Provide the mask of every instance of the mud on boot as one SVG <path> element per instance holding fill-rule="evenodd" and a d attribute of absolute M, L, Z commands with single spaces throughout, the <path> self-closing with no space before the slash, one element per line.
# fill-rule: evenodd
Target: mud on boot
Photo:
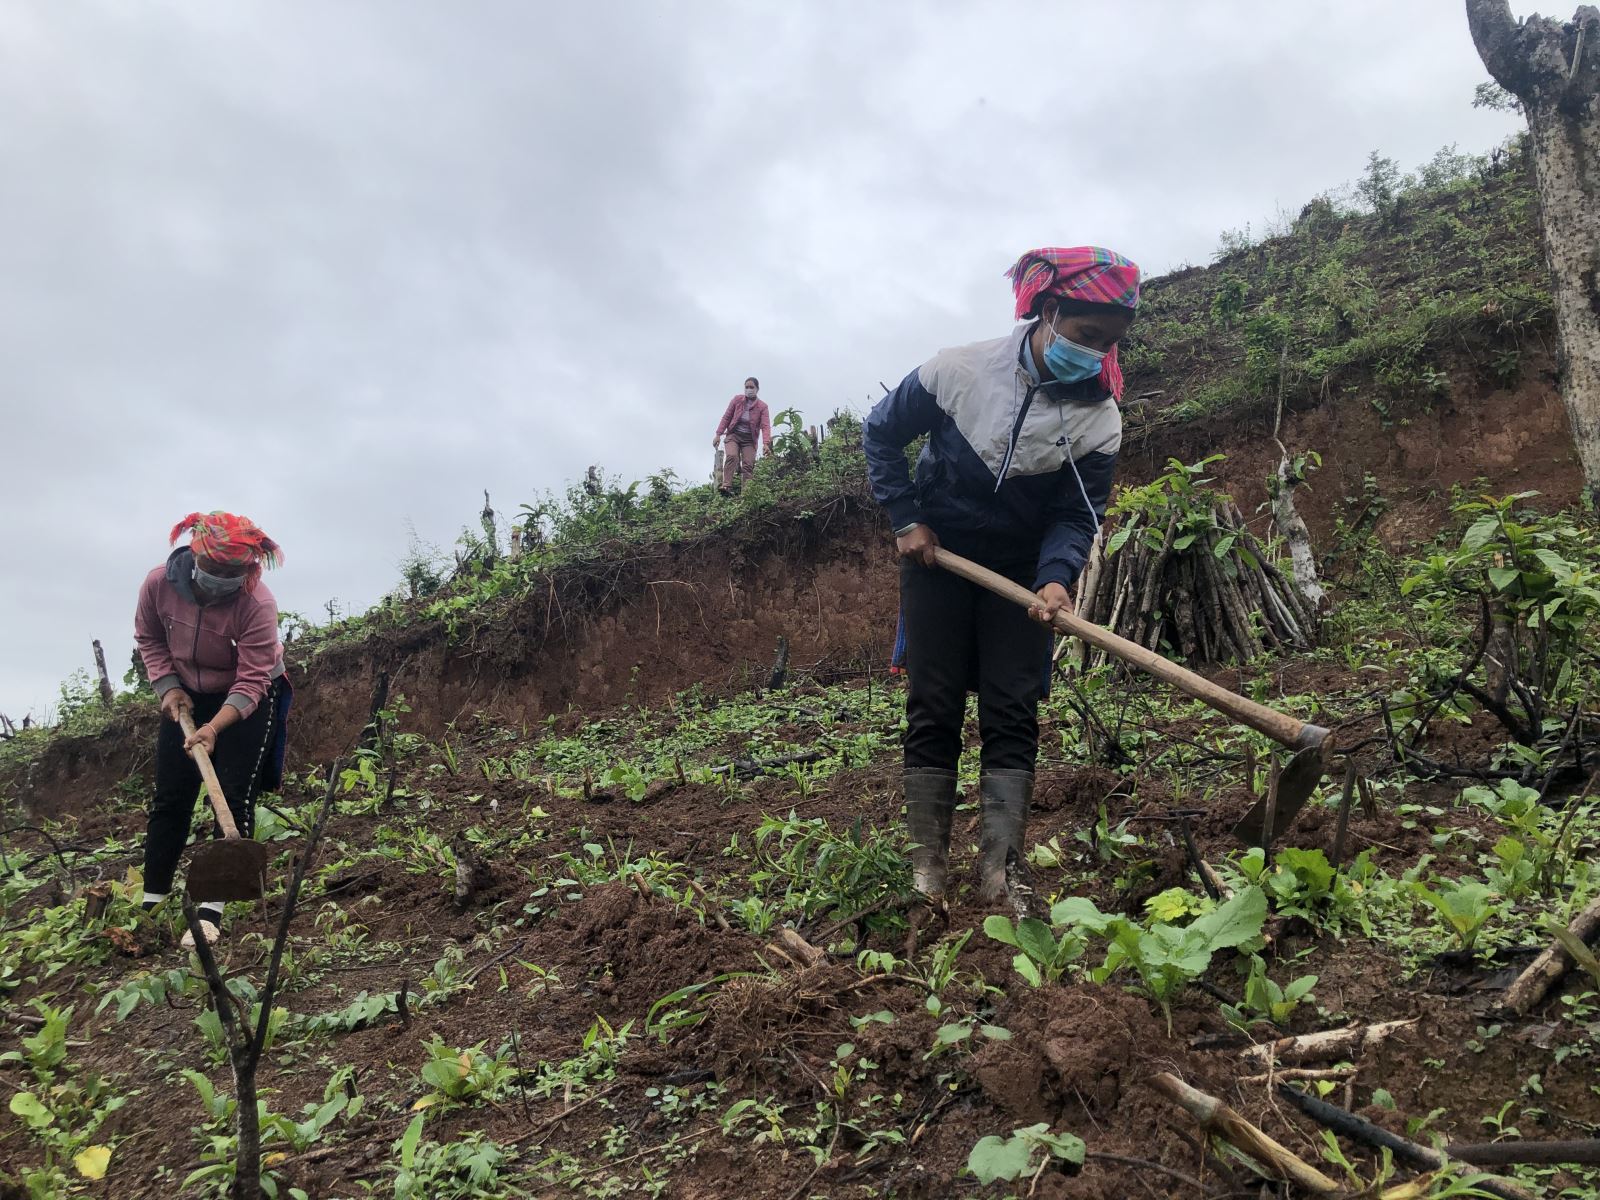
<path fill-rule="evenodd" d="M 979 863 L 980 880 L 979 897 L 984 904 L 999 903 L 1007 898 L 1007 852 L 1012 851 L 1020 861 L 1023 854 L 1023 840 L 1034 777 L 1032 771 L 1014 770 L 992 770 L 981 775 L 980 784 L 982 794 Z"/>
<path fill-rule="evenodd" d="M 918 893 L 932 900 L 942 900 L 947 886 L 949 848 L 956 797 L 957 777 L 955 771 L 937 768 L 907 768 L 903 774 L 907 832 L 912 844 L 910 855 L 913 871 L 913 886 Z"/>

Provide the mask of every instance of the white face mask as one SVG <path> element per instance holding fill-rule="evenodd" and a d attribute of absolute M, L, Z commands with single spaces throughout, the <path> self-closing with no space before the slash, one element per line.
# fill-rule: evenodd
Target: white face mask
<path fill-rule="evenodd" d="M 192 580 L 197 591 L 210 599 L 223 599 L 236 593 L 242 588 L 244 577 L 225 577 L 213 575 L 196 566 L 192 570 Z"/>

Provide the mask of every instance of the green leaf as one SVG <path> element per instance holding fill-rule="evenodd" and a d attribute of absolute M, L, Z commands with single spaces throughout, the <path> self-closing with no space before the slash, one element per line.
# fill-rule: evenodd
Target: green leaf
<path fill-rule="evenodd" d="M 1265 869 L 1266 856 L 1265 851 L 1258 847 L 1253 847 L 1240 857 L 1238 866 L 1247 878 L 1254 882 L 1259 881 Z"/>
<path fill-rule="evenodd" d="M 1491 583 L 1498 591 L 1505 591 L 1517 581 L 1521 573 L 1514 568 L 1502 567 L 1490 567 L 1487 573 Z"/>
<path fill-rule="evenodd" d="M 1199 917 L 1188 928 L 1189 932 L 1202 938 L 1211 949 L 1236 947 L 1259 936 L 1267 911 L 1266 895 L 1260 888 L 1253 885 L 1241 890 L 1233 897 L 1212 911 Z"/>
<path fill-rule="evenodd" d="M 1003 915 L 996 914 L 986 917 L 983 923 L 984 932 L 993 939 L 1009 946 L 1021 948 L 1012 921 Z"/>
<path fill-rule="evenodd" d="M 1000 1180 L 1009 1181 L 1019 1178 L 1028 1171 L 1033 1149 L 1024 1138 L 1017 1136 L 1004 1139 L 994 1135 L 981 1138 L 969 1154 L 967 1169 L 984 1185 Z"/>
<path fill-rule="evenodd" d="M 36 1096 L 28 1092 L 18 1092 L 12 1096 L 9 1105 L 10 1111 L 34 1129 L 41 1129 L 48 1126 L 54 1122 L 54 1116 L 50 1111 Z"/>
<path fill-rule="evenodd" d="M 1534 555 L 1547 570 L 1553 575 L 1564 578 L 1571 576 L 1575 569 L 1572 564 L 1555 552 L 1547 549 L 1539 549 L 1534 551 Z"/>
<path fill-rule="evenodd" d="M 1464 536 L 1460 547 L 1463 552 L 1476 553 L 1495 537 L 1499 529 L 1499 520 L 1497 515 L 1491 513 L 1481 517 L 1469 528 Z"/>
<path fill-rule="evenodd" d="M 1034 961 L 1025 954 L 1019 954 L 1013 957 L 1013 967 L 1032 987 L 1040 987 L 1044 983 L 1039 970 Z"/>
<path fill-rule="evenodd" d="M 452 1096 L 460 1089 L 462 1078 L 461 1064 L 456 1059 L 436 1059 L 424 1064 L 420 1073 L 422 1080 L 430 1086 Z"/>
<path fill-rule="evenodd" d="M 1081 1166 L 1084 1161 L 1086 1153 L 1086 1146 L 1082 1139 L 1071 1133 L 1054 1134 L 1040 1133 L 1036 1137 L 1037 1142 L 1049 1150 L 1054 1157 Z"/>
<path fill-rule="evenodd" d="M 399 1144 L 401 1165 L 405 1171 L 413 1170 L 417 1148 L 421 1138 L 425 1117 L 419 1113 L 409 1124 Z"/>
<path fill-rule="evenodd" d="M 1080 925 L 1091 932 L 1101 933 L 1114 918 L 1100 912 L 1091 900 L 1080 896 L 1072 896 L 1058 902 L 1051 908 L 1051 923 L 1056 926 L 1071 925 Z M 987 919 L 985 926 L 987 932 Z"/>
<path fill-rule="evenodd" d="M 1319 977 L 1314 973 L 1294 979 L 1284 991 L 1284 999 L 1288 1001 L 1297 1002 L 1306 996 L 1315 985 Z"/>
<path fill-rule="evenodd" d="M 1203 906 L 1195 896 L 1186 889 L 1179 887 L 1169 888 L 1146 900 L 1145 905 L 1146 912 L 1151 919 L 1166 923 L 1171 923 L 1189 915 L 1200 912 Z"/>
<path fill-rule="evenodd" d="M 1031 958 L 1041 965 L 1047 965 L 1053 962 L 1057 951 L 1057 943 L 1049 927 L 1039 919 L 1028 917 L 1018 922 L 1016 929 L 1017 945 Z"/>

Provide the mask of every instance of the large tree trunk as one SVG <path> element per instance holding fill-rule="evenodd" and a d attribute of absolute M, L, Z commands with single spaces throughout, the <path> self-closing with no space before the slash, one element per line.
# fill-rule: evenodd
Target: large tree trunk
<path fill-rule="evenodd" d="M 1466 0 L 1467 15 L 1475 44 L 1492 77 L 1521 102 L 1528 122 L 1560 343 L 1562 394 L 1590 493 L 1600 498 L 1600 12 L 1592 5 L 1580 5 L 1570 23 L 1534 16 L 1519 24 L 1512 17 L 1508 0 Z"/>

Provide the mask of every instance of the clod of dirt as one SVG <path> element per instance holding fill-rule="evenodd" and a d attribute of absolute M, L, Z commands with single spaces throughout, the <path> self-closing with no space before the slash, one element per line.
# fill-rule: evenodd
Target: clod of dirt
<path fill-rule="evenodd" d="M 996 1014 L 994 1023 L 1011 1031 L 1011 1039 L 991 1042 L 974 1058 L 973 1073 L 986 1097 L 1021 1123 L 1067 1120 L 1075 1126 L 1079 1115 L 1101 1116 L 1115 1110 L 1121 1100 L 1126 1076 L 1144 1057 L 1166 1043 L 1165 1031 L 1142 1000 L 1115 988 L 1085 987 L 1046 987 L 1019 993 Z"/>

